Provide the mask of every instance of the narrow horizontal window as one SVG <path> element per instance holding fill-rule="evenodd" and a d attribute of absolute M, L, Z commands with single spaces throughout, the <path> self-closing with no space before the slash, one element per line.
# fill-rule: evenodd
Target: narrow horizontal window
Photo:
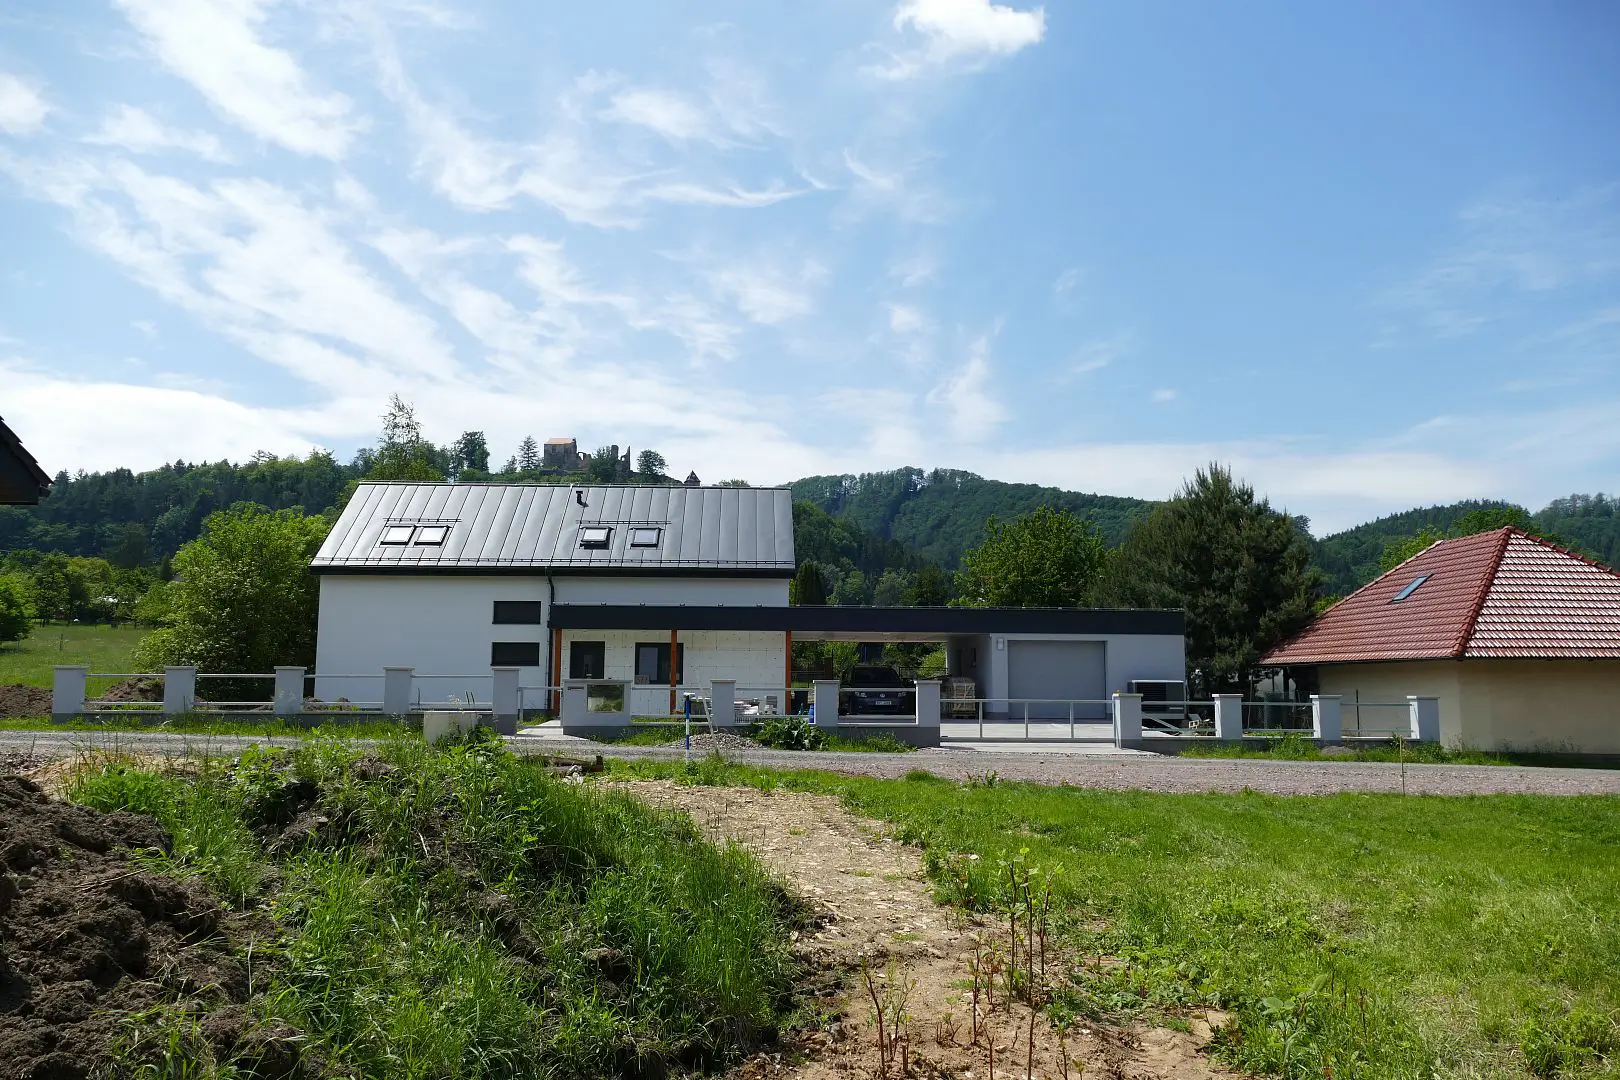
<path fill-rule="evenodd" d="M 542 625 L 544 621 L 544 603 L 540 601 L 494 601 L 492 623 L 499 625 Z"/>
<path fill-rule="evenodd" d="M 386 545 L 405 545 L 410 543 L 415 527 L 410 525 L 391 525 L 385 527 L 379 542 Z"/>
<path fill-rule="evenodd" d="M 603 526 L 588 526 L 581 529 L 580 533 L 579 546 L 583 548 L 602 548 L 608 546 L 611 536 L 611 528 Z"/>
<path fill-rule="evenodd" d="M 661 537 L 661 529 L 654 527 L 638 527 L 631 530 L 630 541 L 632 547 L 657 547 Z"/>
<path fill-rule="evenodd" d="M 1392 598 L 1391 602 L 1398 602 L 1406 599 L 1428 580 L 1430 575 L 1425 574 L 1418 577 L 1413 580 L 1405 586 Z"/>
<path fill-rule="evenodd" d="M 493 642 L 491 648 L 491 665 L 499 667 L 538 667 L 540 662 L 540 646 L 538 642 Z"/>
<path fill-rule="evenodd" d="M 438 525 L 423 526 L 418 529 L 415 541 L 416 545 L 441 545 L 446 541 L 450 526 Z"/>

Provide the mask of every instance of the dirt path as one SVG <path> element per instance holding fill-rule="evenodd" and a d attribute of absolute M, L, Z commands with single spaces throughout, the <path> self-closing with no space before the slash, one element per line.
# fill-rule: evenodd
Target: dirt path
<path fill-rule="evenodd" d="M 801 1043 L 807 1060 L 795 1066 L 778 1057 L 755 1058 L 737 1072 L 743 1078 L 799 1076 L 808 1080 L 880 1076 L 875 1010 L 860 972 L 870 970 L 879 999 L 892 1005 L 903 995 L 903 1051 L 913 1077 L 1071 1077 L 1105 1075 L 1114 1080 L 1202 1080 L 1226 1075 L 1198 1051 L 1210 1032 L 1202 1018 L 1192 1022 L 1196 1035 L 1161 1029 L 1078 1026 L 1067 1036 L 1067 1070 L 1061 1041 L 1042 1019 L 1036 1019 L 1031 1057 L 1031 1009 L 1016 1003 L 1009 1011 L 998 998 L 993 1012 L 983 1016 L 984 1034 L 973 1040 L 973 964 L 977 942 L 995 931 L 933 902 L 918 851 L 884 836 L 880 823 L 855 818 L 831 796 L 740 788 L 683 787 L 667 782 L 640 782 L 624 785 L 648 803 L 687 811 L 711 839 L 732 838 L 752 850 L 792 891 L 813 903 L 827 921 L 797 944 L 800 952 L 825 978 L 826 1017 L 819 1030 Z M 901 1076 L 898 1053 L 887 1075 Z"/>

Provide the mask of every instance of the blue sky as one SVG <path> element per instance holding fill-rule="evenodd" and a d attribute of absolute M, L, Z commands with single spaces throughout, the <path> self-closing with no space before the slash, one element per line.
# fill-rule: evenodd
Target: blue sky
<path fill-rule="evenodd" d="M 0 411 L 52 471 L 355 447 L 373 439 L 389 393 L 412 399 L 435 440 L 483 428 L 499 460 L 527 433 L 659 448 L 677 472 L 772 483 L 818 472 L 938 465 L 1084 490 L 1161 498 L 1202 462 L 1220 458 L 1322 532 L 1415 504 L 1494 495 L 1538 506 L 1560 493 L 1620 489 L 1620 9 L 1602 0 L 1537 3 L 1011 3 L 965 0 L 450 4 L 441 0 L 78 0 L 50 5 L 0 2 Z"/>

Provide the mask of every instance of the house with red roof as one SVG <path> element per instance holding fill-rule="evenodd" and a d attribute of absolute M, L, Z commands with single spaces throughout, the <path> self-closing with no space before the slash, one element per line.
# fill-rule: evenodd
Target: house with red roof
<path fill-rule="evenodd" d="M 1347 710 L 1352 702 L 1400 702 L 1410 695 L 1438 697 L 1442 742 L 1453 747 L 1620 755 L 1620 573 L 1511 526 L 1490 532 L 1439 541 L 1325 611 L 1304 630 L 1269 653 L 1261 662 L 1286 668 L 1325 695 L 1341 695 Z"/>

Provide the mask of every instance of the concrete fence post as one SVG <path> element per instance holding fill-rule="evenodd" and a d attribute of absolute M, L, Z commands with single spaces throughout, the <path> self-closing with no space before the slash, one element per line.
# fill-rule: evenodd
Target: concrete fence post
<path fill-rule="evenodd" d="M 941 680 L 917 680 L 915 684 L 916 694 L 915 714 L 918 727 L 937 730 L 940 726 L 942 715 L 941 707 L 942 685 Z"/>
<path fill-rule="evenodd" d="M 711 727 L 717 730 L 734 728 L 737 724 L 736 705 L 736 679 L 717 679 L 711 681 L 711 689 L 708 720 Z"/>
<path fill-rule="evenodd" d="M 1143 695 L 1139 694 L 1115 692 L 1112 697 L 1114 736 L 1116 747 L 1136 747 L 1142 743 Z"/>
<path fill-rule="evenodd" d="M 1408 695 L 1407 700 L 1409 708 L 1410 730 L 1410 737 L 1413 741 L 1424 742 L 1440 742 L 1440 726 L 1439 701 L 1437 697 L 1414 696 Z"/>
<path fill-rule="evenodd" d="M 403 716 L 409 712 L 411 703 L 411 694 L 414 671 L 413 667 L 385 667 L 382 704 L 382 713 L 391 716 Z"/>
<path fill-rule="evenodd" d="M 515 667 L 492 667 L 492 720 L 497 732 L 503 735 L 515 735 L 519 718 L 519 669 Z"/>
<path fill-rule="evenodd" d="M 569 729 L 586 726 L 588 719 L 587 686 L 583 683 L 564 685 L 561 695 L 560 721 L 565 734 Z"/>
<path fill-rule="evenodd" d="M 1310 700 L 1312 709 L 1313 739 L 1319 742 L 1334 743 L 1342 741 L 1342 695 L 1311 695 Z"/>
<path fill-rule="evenodd" d="M 1243 734 L 1243 700 L 1241 694 L 1214 694 L 1213 698 L 1214 708 L 1214 735 L 1217 740 L 1228 741 L 1242 740 Z"/>
<path fill-rule="evenodd" d="M 81 665 L 66 665 L 54 667 L 52 702 L 52 720 L 63 721 L 75 718 L 84 712 L 88 667 Z"/>
<path fill-rule="evenodd" d="M 304 697 L 304 686 L 306 670 L 303 666 L 278 666 L 274 668 L 275 675 L 274 698 L 274 714 L 279 715 L 296 715 L 302 712 Z"/>
<path fill-rule="evenodd" d="M 164 668 L 163 697 L 163 713 L 168 714 L 181 714 L 191 712 L 194 707 L 197 670 L 196 666 L 175 666 Z"/>
<path fill-rule="evenodd" d="M 814 716 L 816 725 L 835 734 L 839 718 L 839 703 L 840 683 L 836 680 L 815 680 L 813 686 L 815 711 Z"/>

